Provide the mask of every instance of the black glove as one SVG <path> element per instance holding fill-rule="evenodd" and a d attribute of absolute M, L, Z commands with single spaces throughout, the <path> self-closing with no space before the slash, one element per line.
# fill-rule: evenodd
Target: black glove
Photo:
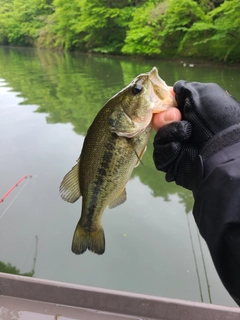
<path fill-rule="evenodd" d="M 207 144 L 206 143 L 209 139 L 230 126 L 240 123 L 240 104 L 231 96 L 219 86 L 213 83 L 208 83 L 188 82 L 181 80 L 175 83 L 174 88 L 179 109 L 182 115 L 182 121 L 170 123 L 159 130 L 156 135 L 154 141 L 154 150 L 153 157 L 157 169 L 166 172 L 166 181 L 174 181 L 179 185 L 192 190 L 194 180 L 191 176 L 192 167 L 196 158 Z"/>

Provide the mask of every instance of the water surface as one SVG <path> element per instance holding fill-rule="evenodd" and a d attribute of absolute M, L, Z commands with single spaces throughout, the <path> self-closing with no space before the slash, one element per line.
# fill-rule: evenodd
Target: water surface
<path fill-rule="evenodd" d="M 0 198 L 21 178 L 26 175 L 33 175 L 20 183 L 0 205 L 0 271 L 27 274 L 35 277 L 100 287 L 196 301 L 211 302 L 231 306 L 235 305 L 219 280 L 204 241 L 200 239 L 191 212 L 193 202 L 191 193 L 173 183 L 166 183 L 163 174 L 155 170 L 152 158 L 152 139 L 143 160 L 143 164 L 136 168 L 127 186 L 128 200 L 122 205 L 111 210 L 106 209 L 102 220 L 106 238 L 106 252 L 102 257 L 89 252 L 77 257 L 70 250 L 73 232 L 80 215 L 81 199 L 73 204 L 66 203 L 59 197 L 58 190 L 61 180 L 74 164 L 80 153 L 84 137 L 89 126 L 98 111 L 109 98 L 125 86 L 140 73 L 149 71 L 153 66 L 157 67 L 162 78 L 170 85 L 181 78 L 191 81 L 216 82 L 240 99 L 240 94 L 237 87 L 240 79 L 238 69 L 205 65 L 196 65 L 148 60 L 133 60 L 122 58 L 57 53 L 32 49 L 0 48 L 0 143 L 1 147 L 0 174 Z"/>

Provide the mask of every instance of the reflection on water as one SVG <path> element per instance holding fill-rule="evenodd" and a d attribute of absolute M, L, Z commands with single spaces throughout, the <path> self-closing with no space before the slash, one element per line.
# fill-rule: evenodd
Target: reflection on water
<path fill-rule="evenodd" d="M 38 241 L 38 237 L 36 235 L 36 243 L 35 254 L 33 260 L 33 265 L 31 270 L 27 272 L 23 273 L 21 273 L 19 269 L 15 266 L 14 266 L 9 263 L 5 263 L 1 261 L 0 262 L 0 272 L 4 273 L 15 274 L 25 276 L 33 277 L 35 272 L 35 268 L 37 260 Z"/>
<path fill-rule="evenodd" d="M 156 171 L 152 159 L 152 139 L 143 160 L 143 164 L 134 170 L 132 177 L 127 186 L 128 201 L 115 209 L 105 211 L 103 221 L 106 238 L 106 253 L 100 257 L 90 253 L 79 256 L 73 255 L 70 249 L 73 231 L 80 215 L 80 201 L 74 204 L 69 204 L 62 201 L 58 194 L 58 188 L 62 178 L 79 156 L 84 136 L 96 113 L 110 97 L 124 87 L 138 74 L 150 70 L 154 65 L 158 68 L 160 76 L 170 85 L 180 79 L 217 82 L 239 99 L 237 88 L 238 71 L 233 69 L 204 66 L 184 67 L 182 63 L 177 63 L 148 60 L 134 60 L 43 51 L 37 50 L 0 48 L 0 141 L 1 145 L 0 188 L 0 198 L 17 181 L 24 175 L 30 174 L 35 176 L 22 192 L 16 188 L 0 205 L 0 216 L 6 211 L 0 220 L 0 260 L 6 265 L 16 266 L 16 272 L 23 274 L 32 269 L 32 264 L 36 249 L 36 234 L 38 238 L 38 253 L 34 276 L 44 278 L 81 284 L 169 297 L 209 302 L 230 305 L 234 303 L 224 289 L 217 276 L 204 241 L 200 239 L 191 212 L 193 201 L 191 193 L 173 183 L 166 183 L 163 174 Z"/>

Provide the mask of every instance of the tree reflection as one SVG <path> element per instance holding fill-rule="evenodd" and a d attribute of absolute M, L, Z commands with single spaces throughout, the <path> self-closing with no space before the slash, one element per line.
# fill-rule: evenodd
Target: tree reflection
<path fill-rule="evenodd" d="M 13 265 L 9 263 L 5 263 L 1 261 L 0 262 L 0 272 L 4 273 L 13 274 L 19 275 L 32 277 L 34 274 L 34 269 L 33 269 L 30 271 L 25 273 L 21 273 L 19 269 L 15 266 L 13 266 Z"/>
<path fill-rule="evenodd" d="M 145 60 L 131 61 L 125 59 L 113 58 L 102 56 L 90 56 L 78 54 L 71 54 L 29 49 L 18 49 L 0 48 L 0 55 L 1 67 L 0 76 L 5 79 L 15 92 L 20 92 L 19 96 L 23 97 L 24 101 L 20 105 L 26 105 L 30 104 L 38 105 L 36 112 L 47 113 L 46 120 L 49 123 L 71 123 L 78 134 L 85 135 L 96 114 L 108 99 L 131 81 L 137 74 L 148 71 L 152 68 L 153 62 Z M 137 169 L 133 171 L 133 176 L 139 176 L 142 183 L 150 187 L 154 197 L 163 197 L 167 202 L 170 194 L 178 194 L 187 211 L 191 209 L 190 192 L 178 186 L 174 183 L 166 183 L 163 174 L 156 171 L 152 158 L 152 154 L 153 150 L 152 145 L 153 139 L 149 141 L 148 149 L 143 158 L 143 165 L 139 165 Z M 178 66 L 167 63 L 161 64 L 161 74 L 168 84 L 175 82 L 174 74 L 178 74 Z M 81 146 L 79 146 L 79 150 L 76 151 L 77 157 L 80 152 Z M 169 68 L 171 68 L 171 78 L 169 75 Z"/>
<path fill-rule="evenodd" d="M 35 268 L 37 259 L 38 247 L 38 236 L 36 236 L 36 244 L 34 256 L 33 261 L 33 265 L 32 269 L 28 272 L 22 273 L 20 271 L 17 267 L 12 265 L 13 264 L 7 263 L 3 263 L 5 262 L 0 261 L 0 272 L 4 273 L 20 275 L 24 276 L 33 277 L 35 273 Z"/>

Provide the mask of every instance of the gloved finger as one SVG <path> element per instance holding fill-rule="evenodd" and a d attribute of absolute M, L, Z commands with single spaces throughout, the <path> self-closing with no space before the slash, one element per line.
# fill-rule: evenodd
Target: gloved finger
<path fill-rule="evenodd" d="M 154 141 L 154 147 L 159 144 L 173 141 L 182 142 L 187 140 L 191 137 L 192 129 L 192 124 L 187 121 L 180 121 L 176 122 L 173 122 L 159 129 L 155 136 Z"/>
<path fill-rule="evenodd" d="M 182 114 L 183 119 L 190 121 L 195 129 L 195 124 L 200 128 L 198 129 L 204 128 L 208 131 L 206 139 L 230 126 L 240 122 L 240 104 L 220 86 L 214 83 L 209 83 L 189 82 L 181 80 L 174 84 L 174 89 L 179 109 Z"/>
<path fill-rule="evenodd" d="M 187 189 L 192 190 L 194 182 L 194 178 L 192 176 L 192 170 L 193 164 L 195 160 L 199 153 L 199 150 L 197 146 L 194 146 L 186 142 L 182 146 L 181 151 L 175 162 L 171 163 L 168 168 L 165 178 L 167 182 L 175 181 L 176 183 L 177 184 L 182 186 Z"/>
<path fill-rule="evenodd" d="M 198 94 L 194 89 L 193 85 L 192 87 L 191 84 L 191 83 L 184 80 L 179 80 L 174 84 L 173 89 L 175 93 L 175 97 L 178 105 L 179 110 L 183 113 L 184 105 L 185 107 L 185 102 L 186 98 L 193 96 L 191 95 L 197 96 Z M 189 87 L 190 85 L 190 89 Z"/>
<path fill-rule="evenodd" d="M 176 160 L 179 155 L 181 151 L 182 146 L 181 143 L 177 142 L 168 142 L 170 143 L 160 144 L 155 146 L 154 149 L 153 154 L 153 158 L 155 165 L 156 169 L 165 172 L 167 172 L 169 168 L 169 165 Z"/>
<path fill-rule="evenodd" d="M 179 155 L 181 151 L 182 147 L 182 143 L 187 140 L 191 137 L 192 127 L 190 123 L 186 121 L 181 121 L 177 122 L 173 122 L 161 128 L 157 133 L 154 139 L 154 148 L 153 157 L 155 165 L 157 169 L 162 171 L 167 172 L 169 165 L 175 161 Z"/>

